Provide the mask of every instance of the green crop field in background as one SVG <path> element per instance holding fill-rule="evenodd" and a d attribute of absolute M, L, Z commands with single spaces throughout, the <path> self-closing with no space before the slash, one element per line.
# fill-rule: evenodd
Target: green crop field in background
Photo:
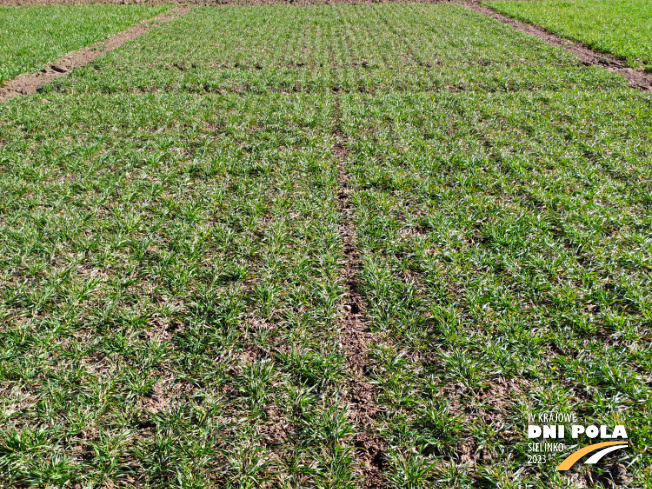
<path fill-rule="evenodd" d="M 333 89 L 360 92 L 419 90 L 473 90 L 486 92 L 535 89 L 591 88 L 625 86 L 622 79 L 597 67 L 586 68 L 573 56 L 458 5 L 434 8 L 407 4 L 373 8 L 361 5 L 344 8 L 314 7 L 286 10 L 276 7 L 226 7 L 196 11 L 145 35 L 140 41 L 113 52 L 68 78 L 58 80 L 54 87 L 74 86 L 74 91 L 87 90 L 109 93 L 137 88 L 143 91 L 170 89 L 199 93 L 210 92 L 261 93 L 273 91 L 327 91 Z"/>
<path fill-rule="evenodd" d="M 591 0 L 557 1 L 545 0 L 547 1 L 487 2 L 485 4 L 504 14 L 544 27 L 550 31 L 579 41 L 590 46 L 626 59 L 634 66 L 643 65 L 648 69 L 652 69 L 652 2 L 645 0 Z"/>
<path fill-rule="evenodd" d="M 139 22 L 167 10 L 171 6 L 153 6 L 87 5 L 85 6 L 41 6 L 19 7 L 0 7 L 0 84 L 20 74 L 40 69 L 67 53 L 102 40 Z"/>

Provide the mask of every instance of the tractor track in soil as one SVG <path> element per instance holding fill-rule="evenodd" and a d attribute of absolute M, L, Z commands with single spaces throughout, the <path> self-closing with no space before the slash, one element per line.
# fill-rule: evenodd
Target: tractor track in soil
<path fill-rule="evenodd" d="M 0 88 L 0 104 L 11 98 L 36 94 L 41 87 L 60 77 L 69 75 L 73 69 L 87 65 L 99 57 L 122 46 L 127 42 L 136 39 L 157 25 L 168 22 L 191 11 L 189 7 L 177 7 L 156 17 L 146 20 L 110 37 L 106 40 L 65 55 L 39 72 L 22 74 L 15 78 L 7 81 Z"/>
<path fill-rule="evenodd" d="M 381 409 L 376 403 L 376 387 L 367 380 L 366 373 L 369 366 L 369 345 L 377 342 L 378 338 L 369 330 L 365 315 L 365 297 L 359 290 L 358 278 L 361 268 L 356 229 L 352 219 L 353 207 L 350 197 L 353 191 L 348 184 L 349 177 L 347 169 L 346 157 L 348 153 L 345 136 L 340 126 L 341 114 L 338 95 L 335 94 L 335 139 L 334 152 L 337 159 L 338 180 L 340 187 L 337 198 L 343 218 L 340 228 L 340 233 L 344 245 L 345 267 L 343 273 L 346 285 L 346 292 L 343 302 L 344 316 L 340 339 L 341 348 L 346 358 L 350 374 L 347 401 L 351 420 L 359 430 L 353 436 L 356 457 L 361 463 L 362 475 L 366 489 L 380 489 L 386 487 L 386 480 L 383 473 L 384 441 L 377 432 L 377 426 L 374 419 Z"/>
<path fill-rule="evenodd" d="M 560 47 L 576 55 L 584 65 L 589 66 L 598 65 L 609 71 L 617 73 L 625 77 L 628 81 L 631 87 L 652 92 L 652 73 L 648 73 L 628 67 L 624 61 L 612 55 L 597 51 L 579 42 L 564 38 L 545 29 L 545 28 L 517 20 L 513 18 L 497 12 L 489 7 L 483 6 L 477 3 L 469 2 L 462 3 L 471 10 L 491 17 L 513 27 L 518 30 L 537 37 L 556 47 Z"/>

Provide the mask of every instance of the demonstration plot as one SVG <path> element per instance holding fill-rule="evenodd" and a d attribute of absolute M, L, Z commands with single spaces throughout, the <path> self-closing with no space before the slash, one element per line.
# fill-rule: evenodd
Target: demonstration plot
<path fill-rule="evenodd" d="M 256 484 L 268 479 L 295 485 L 318 483 L 327 488 L 354 478 L 351 450 L 345 442 L 352 429 L 339 397 L 346 367 L 337 345 L 342 254 L 337 229 L 336 183 L 328 133 L 333 111 L 329 100 L 322 97 L 124 96 L 89 96 L 56 97 L 2 107 L 0 213 L 2 351 L 0 465 L 3 482 L 43 485 L 79 481 L 101 483 L 106 480 L 157 484 Z"/>
<path fill-rule="evenodd" d="M 373 379 L 379 386 L 378 403 L 385 408 L 384 435 L 395 451 L 389 454 L 390 476 L 400 488 L 439 480 L 445 487 L 470 487 L 474 483 L 462 463 L 473 463 L 476 476 L 500 486 L 516 479 L 521 485 L 549 479 L 556 466 L 552 462 L 541 469 L 520 471 L 526 461 L 524 423 L 529 408 L 573 412 L 589 420 L 622 418 L 638 429 L 632 443 L 640 447 L 651 434 L 645 421 L 650 403 L 649 375 L 652 308 L 652 281 L 650 277 L 652 171 L 648 163 L 652 139 L 652 96 L 630 92 L 588 92 L 477 96 L 456 94 L 350 97 L 342 98 L 342 120 L 349 143 L 349 168 L 359 241 L 364 259 L 361 286 L 369 302 L 368 319 L 393 342 L 375 346 Z M 639 458 L 630 468 L 641 481 L 647 464 Z"/>
<path fill-rule="evenodd" d="M 171 8 L 171 6 L 150 6 L 89 5 L 85 6 L 42 6 L 20 7 L 0 7 L 0 84 L 21 74 L 40 70 L 47 64 L 70 52 L 106 39 L 110 36 L 142 21 L 155 16 Z"/>
<path fill-rule="evenodd" d="M 573 0 L 571 1 L 554 1 L 486 2 L 485 4 L 502 13 L 530 23 L 544 27 L 554 33 L 577 40 L 597 49 L 625 59 L 634 67 L 644 66 L 647 71 L 652 71 L 652 3 L 646 0 Z"/>
<path fill-rule="evenodd" d="M 112 53 L 69 79 L 56 83 L 60 91 L 74 85 L 74 91 L 134 91 L 181 90 L 193 92 L 280 92 L 340 90 L 366 92 L 452 89 L 457 90 L 502 91 L 539 89 L 602 88 L 626 86 L 622 78 L 597 67 L 586 68 L 571 55 L 456 4 L 434 6 L 425 5 L 341 6 L 308 7 L 297 9 L 254 7 L 199 9 L 142 37 L 125 49 Z"/>

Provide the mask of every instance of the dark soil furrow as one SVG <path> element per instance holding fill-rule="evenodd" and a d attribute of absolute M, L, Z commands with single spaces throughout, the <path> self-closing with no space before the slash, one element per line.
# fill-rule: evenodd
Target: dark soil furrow
<path fill-rule="evenodd" d="M 376 387 L 366 379 L 366 372 L 369 365 L 369 345 L 378 340 L 369 330 L 365 315 L 365 298 L 359 290 L 358 277 L 361 267 L 355 226 L 352 219 L 353 209 L 350 197 L 353 190 L 349 187 L 346 157 L 348 153 L 345 136 L 340 127 L 341 116 L 338 97 L 335 97 L 336 142 L 334 150 L 338 160 L 338 179 L 340 186 L 338 199 L 343 218 L 340 231 L 344 245 L 346 292 L 343 302 L 344 314 L 343 327 L 340 333 L 340 345 L 346 357 L 350 373 L 347 399 L 350 416 L 357 429 L 353 439 L 356 450 L 356 457 L 360 462 L 365 488 L 381 488 L 386 487 L 384 474 L 382 469 L 384 441 L 377 432 L 375 418 L 381 409 L 376 403 Z"/>
<path fill-rule="evenodd" d="M 499 13 L 488 7 L 475 3 L 463 2 L 466 7 L 476 12 L 488 15 L 521 31 L 538 37 L 553 46 L 561 47 L 574 54 L 587 66 L 594 65 L 601 66 L 607 70 L 624 76 L 632 87 L 644 90 L 652 90 L 652 73 L 648 73 L 628 67 L 625 62 L 608 53 L 602 53 L 573 40 L 566 39 L 541 27 L 517 20 Z"/>
<path fill-rule="evenodd" d="M 87 65 L 102 55 L 122 46 L 127 42 L 135 39 L 146 33 L 153 27 L 161 23 L 165 23 L 189 12 L 190 7 L 177 7 L 156 17 L 146 20 L 119 33 L 102 42 L 96 44 L 68 54 L 64 56 L 39 72 L 20 75 L 16 78 L 7 82 L 0 90 L 0 104 L 11 98 L 36 94 L 41 87 L 53 81 L 57 78 L 68 75 L 75 68 Z"/>

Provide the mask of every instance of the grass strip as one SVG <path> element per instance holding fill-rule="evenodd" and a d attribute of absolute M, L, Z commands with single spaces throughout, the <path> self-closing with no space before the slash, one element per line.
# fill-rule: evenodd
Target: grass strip
<path fill-rule="evenodd" d="M 124 6 L 114 5 L 85 5 L 83 6 L 41 6 L 19 7 L 0 7 L 0 84 L 21 74 L 40 70 L 47 64 L 70 52 L 106 39 L 112 35 L 144 20 L 155 16 L 171 8 L 170 5 L 147 6 L 133 5 Z"/>
<path fill-rule="evenodd" d="M 581 42 L 599 50 L 627 60 L 632 67 L 644 68 L 648 71 L 652 71 L 652 4 L 645 0 L 593 0 L 549 1 L 545 0 L 534 2 L 523 1 L 511 2 L 492 1 L 483 3 L 502 13 L 533 24 L 541 26 L 555 33 Z"/>

